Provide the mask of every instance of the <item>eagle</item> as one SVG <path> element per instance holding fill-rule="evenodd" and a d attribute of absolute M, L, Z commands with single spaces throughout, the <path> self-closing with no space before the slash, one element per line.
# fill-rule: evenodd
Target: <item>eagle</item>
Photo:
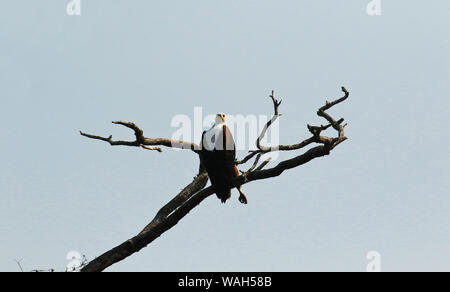
<path fill-rule="evenodd" d="M 234 140 L 225 120 L 225 114 L 221 113 L 216 115 L 214 124 L 210 129 L 203 132 L 200 145 L 201 145 L 200 158 L 201 168 L 206 169 L 212 185 L 218 198 L 224 203 L 231 197 L 231 185 L 233 178 L 239 176 L 239 171 L 235 164 L 236 153 Z M 240 194 L 239 201 L 244 204 L 247 204 L 247 199 L 241 189 L 241 186 L 236 186 Z"/>

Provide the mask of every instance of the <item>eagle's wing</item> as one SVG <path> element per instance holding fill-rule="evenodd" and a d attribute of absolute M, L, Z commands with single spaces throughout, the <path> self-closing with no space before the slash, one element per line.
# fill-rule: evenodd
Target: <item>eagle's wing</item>
<path fill-rule="evenodd" d="M 200 153 L 200 157 L 201 163 L 207 171 L 212 185 L 213 186 L 218 197 L 223 202 L 230 198 L 231 194 L 230 185 L 232 180 L 235 176 L 235 146 L 233 138 L 230 131 L 226 125 L 222 127 L 216 127 L 209 131 L 203 133 L 202 138 L 203 147 Z M 213 146 L 212 149 L 208 149 L 208 146 Z"/>
<path fill-rule="evenodd" d="M 216 149 L 220 150 L 224 150 L 233 154 L 233 158 L 235 154 L 235 145 L 233 137 L 227 125 L 224 125 L 222 131 L 222 132 L 218 140 L 216 145 Z"/>

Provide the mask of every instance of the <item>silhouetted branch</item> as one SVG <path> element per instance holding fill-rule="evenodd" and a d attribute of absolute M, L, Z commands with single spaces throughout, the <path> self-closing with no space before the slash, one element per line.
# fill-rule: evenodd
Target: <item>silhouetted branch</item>
<path fill-rule="evenodd" d="M 18 266 L 21 272 L 25 272 L 24 271 L 21 265 L 21 261 L 24 259 L 18 259 L 20 260 L 14 259 L 14 263 L 15 261 Z"/>
<path fill-rule="evenodd" d="M 343 130 L 346 125 L 341 126 L 341 124 L 344 120 L 343 118 L 337 121 L 336 121 L 325 111 L 346 100 L 350 93 L 343 87 L 341 88 L 345 95 L 342 97 L 332 102 L 326 101 L 326 104 L 320 108 L 317 112 L 318 115 L 325 118 L 329 123 L 328 125 L 314 126 L 307 125 L 308 129 L 312 135 L 312 136 L 296 144 L 288 145 L 279 145 L 270 147 L 262 146 L 260 141 L 263 139 L 267 130 L 270 126 L 281 114 L 279 114 L 279 106 L 281 103 L 274 96 L 274 92 L 270 95 L 274 106 L 274 115 L 271 120 L 267 122 L 256 142 L 258 150 L 251 150 L 249 154 L 240 161 L 236 161 L 236 165 L 243 164 L 247 162 L 257 155 L 275 151 L 291 151 L 303 148 L 313 143 L 330 144 L 331 149 L 347 139 L 343 134 Z M 338 137 L 333 141 L 328 138 L 320 136 L 321 132 L 332 126 L 338 131 Z"/>
<path fill-rule="evenodd" d="M 107 142 L 112 146 L 130 146 L 141 147 L 148 150 L 155 150 L 159 152 L 163 150 L 159 147 L 148 147 L 151 146 L 163 146 L 173 148 L 189 149 L 197 153 L 198 153 L 199 147 L 196 143 L 189 142 L 178 140 L 174 140 L 166 138 L 149 138 L 145 137 L 142 131 L 138 126 L 131 122 L 123 121 L 114 121 L 111 123 L 121 125 L 129 128 L 133 130 L 135 135 L 136 139 L 135 141 L 115 141 L 112 139 L 112 135 L 107 138 L 105 137 L 89 134 L 80 131 L 81 135 L 89 138 L 103 141 Z"/>
<path fill-rule="evenodd" d="M 188 185 L 166 205 L 160 209 L 154 218 L 139 234 L 93 260 L 80 271 L 85 272 L 97 272 L 102 271 L 106 268 L 119 261 L 138 251 L 150 243 L 164 232 L 173 226 L 193 208 L 205 198 L 206 196 L 214 193 L 211 187 L 204 189 L 208 181 L 208 177 L 206 173 L 201 173 L 195 177 L 193 181 Z M 203 188 L 203 194 L 200 192 Z M 194 194 L 196 198 L 194 199 Z M 198 203 L 193 204 L 198 201 Z"/>
<path fill-rule="evenodd" d="M 344 119 L 335 120 L 325 111 L 333 106 L 347 99 L 349 94 L 346 89 L 342 87 L 345 96 L 332 102 L 328 102 L 318 110 L 317 114 L 327 120 L 329 124 L 318 126 L 307 125 L 308 129 L 313 136 L 297 144 L 289 145 L 281 145 L 277 147 L 258 147 L 258 150 L 254 151 L 241 161 L 248 161 L 256 155 L 256 160 L 248 171 L 233 179 L 231 187 L 237 187 L 253 181 L 262 180 L 281 175 L 285 171 L 300 166 L 312 160 L 329 154 L 332 149 L 347 139 L 344 134 L 344 129 L 346 125 L 342 125 Z M 140 232 L 135 236 L 94 259 L 81 269 L 82 272 L 96 272 L 101 271 L 137 252 L 152 242 L 176 224 L 194 208 L 205 199 L 215 193 L 212 187 L 205 188 L 208 178 L 207 173 L 201 173 L 168 203 L 160 209 L 152 221 Z M 270 158 L 266 160 L 257 167 L 262 154 L 278 150 L 290 151 L 300 149 L 312 143 L 320 144 L 293 158 L 282 161 L 272 168 L 262 169 L 269 163 Z M 140 146 L 147 138 L 143 138 L 143 134 L 138 127 L 131 123 L 125 122 L 117 122 L 133 129 L 136 134 L 136 142 L 133 146 Z M 130 145 L 119 141 L 114 143 L 111 138 L 104 138 L 82 133 L 82 135 L 95 139 L 103 140 L 116 145 Z M 322 132 L 330 127 L 334 128 L 338 133 L 336 137 L 321 136 Z M 274 106 L 274 117 L 279 117 L 278 108 L 281 102 L 276 101 L 273 92 L 271 96 Z M 265 133 L 265 129 L 257 139 L 261 140 Z M 147 145 L 159 145 L 168 146 L 161 142 L 160 144 L 144 144 Z M 266 123 L 266 130 L 272 123 Z M 241 164 L 238 160 L 235 164 Z"/>
<path fill-rule="evenodd" d="M 214 193 L 213 187 L 209 187 L 199 190 L 196 194 L 192 195 L 183 203 L 173 210 L 169 216 L 158 216 L 137 235 L 98 257 L 92 261 L 81 270 L 83 272 L 98 272 L 103 270 L 117 262 L 122 260 L 145 247 L 165 232 L 175 225 L 195 207 L 208 197 Z M 244 177 L 243 175 L 235 178 L 232 185 L 234 187 L 245 184 L 252 181 L 264 179 L 281 175 L 285 170 L 297 167 L 308 162 L 313 159 L 319 157 L 329 154 L 325 146 L 318 146 L 309 150 L 303 154 L 288 160 L 282 161 L 276 166 L 272 168 L 264 170 L 256 170 L 249 173 Z M 192 184 L 197 184 L 196 178 Z M 194 190 L 190 188 L 189 191 L 191 192 Z M 178 196 L 182 195 L 182 191 Z"/>

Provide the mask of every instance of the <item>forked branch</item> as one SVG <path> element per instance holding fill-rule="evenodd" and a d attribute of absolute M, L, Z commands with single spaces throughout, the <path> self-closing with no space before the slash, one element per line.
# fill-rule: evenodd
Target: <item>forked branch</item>
<path fill-rule="evenodd" d="M 261 145 L 261 141 L 264 137 L 268 129 L 281 114 L 279 114 L 279 106 L 281 103 L 274 96 L 274 91 L 270 96 L 274 106 L 274 115 L 270 121 L 268 121 L 260 134 L 256 142 L 258 150 L 251 150 L 249 154 L 241 160 L 236 162 L 237 165 L 246 163 L 247 162 L 257 155 L 277 151 L 289 151 L 301 149 L 313 143 L 318 143 L 326 145 L 331 150 L 339 144 L 347 139 L 344 135 L 344 128 L 346 125 L 341 125 L 344 120 L 343 117 L 337 121 L 330 116 L 326 111 L 332 107 L 344 101 L 348 98 L 349 94 L 345 87 L 341 87 L 342 91 L 344 92 L 344 96 L 332 102 L 326 101 L 325 105 L 318 109 L 317 115 L 324 118 L 330 123 L 326 125 L 316 126 L 306 125 L 312 136 L 298 143 L 290 145 L 282 145 L 270 146 L 270 147 Z M 334 138 L 325 137 L 320 135 L 322 131 L 326 130 L 331 126 L 338 131 L 338 137 Z"/>
<path fill-rule="evenodd" d="M 347 139 L 344 134 L 346 124 L 342 125 L 344 118 L 336 120 L 325 111 L 346 100 L 349 95 L 348 91 L 343 87 L 344 96 L 332 102 L 328 102 L 317 111 L 318 115 L 326 120 L 329 124 L 317 126 L 306 125 L 312 136 L 299 143 L 291 145 L 280 145 L 276 147 L 265 147 L 259 144 L 266 132 L 275 119 L 279 117 L 279 108 L 280 104 L 272 92 L 271 98 L 274 106 L 274 117 L 266 125 L 259 137 L 257 142 L 258 148 L 236 164 L 242 164 L 257 156 L 250 169 L 239 176 L 234 178 L 230 187 L 237 187 L 253 181 L 279 176 L 286 170 L 300 166 L 316 158 L 328 155 L 332 149 Z M 157 213 L 153 220 L 140 232 L 135 236 L 94 259 L 80 271 L 85 272 L 96 272 L 101 271 L 137 252 L 152 242 L 166 231 L 175 225 L 194 208 L 205 199 L 214 193 L 214 188 L 206 186 L 208 179 L 207 173 L 199 173 L 190 184 L 189 184 Z M 114 122 L 135 130 L 136 141 L 113 141 L 111 136 L 107 138 L 87 134 L 80 132 L 83 136 L 108 142 L 112 145 L 139 146 L 160 146 L 173 147 L 173 140 L 161 138 L 153 139 L 144 137 L 143 132 L 134 123 L 118 121 Z M 275 151 L 289 151 L 303 148 L 313 143 L 318 145 L 290 159 L 282 161 L 272 168 L 263 169 L 271 160 L 266 160 L 257 166 L 263 154 Z M 338 132 L 336 137 L 322 136 L 322 132 L 331 127 Z M 183 145 L 197 153 L 196 147 L 194 143 L 179 141 Z"/>
<path fill-rule="evenodd" d="M 192 142 L 188 142 L 179 140 L 174 140 L 166 138 L 149 138 L 145 137 L 143 131 L 135 124 L 131 122 L 123 121 L 113 121 L 112 123 L 124 126 L 133 130 L 136 138 L 134 141 L 116 141 L 112 139 L 112 135 L 105 137 L 89 134 L 80 131 L 81 135 L 89 138 L 103 141 L 107 142 L 112 146 L 130 146 L 141 147 L 148 150 L 155 150 L 159 152 L 163 152 L 161 147 L 151 147 L 154 146 L 163 146 L 172 148 L 189 149 L 197 153 L 198 153 L 199 147 L 198 145 Z"/>

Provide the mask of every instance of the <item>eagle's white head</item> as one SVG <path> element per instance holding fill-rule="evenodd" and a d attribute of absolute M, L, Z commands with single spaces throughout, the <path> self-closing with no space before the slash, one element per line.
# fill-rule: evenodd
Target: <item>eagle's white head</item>
<path fill-rule="evenodd" d="M 225 118 L 225 114 L 221 113 L 218 113 L 216 116 L 215 121 L 215 125 L 225 124 L 226 122 Z"/>
<path fill-rule="evenodd" d="M 202 146 L 204 146 L 206 150 L 211 151 L 215 149 L 216 145 L 216 143 L 218 140 L 219 135 L 222 135 L 223 131 L 223 130 L 226 126 L 225 114 L 221 113 L 217 113 L 215 118 L 215 122 L 210 129 L 204 132 L 204 138 L 203 136 Z"/>

